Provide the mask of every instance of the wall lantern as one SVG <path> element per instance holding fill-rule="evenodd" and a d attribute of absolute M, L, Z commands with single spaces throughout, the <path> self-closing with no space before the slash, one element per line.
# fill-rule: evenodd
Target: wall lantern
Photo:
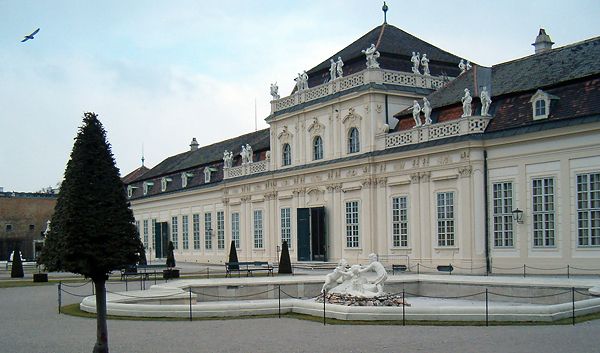
<path fill-rule="evenodd" d="M 517 208 L 512 211 L 513 219 L 514 220 L 518 223 L 521 224 L 523 223 L 523 211 Z"/>

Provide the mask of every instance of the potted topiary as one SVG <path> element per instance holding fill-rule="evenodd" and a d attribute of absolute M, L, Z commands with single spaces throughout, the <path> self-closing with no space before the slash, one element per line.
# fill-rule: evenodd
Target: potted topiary
<path fill-rule="evenodd" d="M 168 248 L 167 260 L 166 261 L 167 269 L 163 271 L 163 278 L 165 279 L 180 278 L 179 269 L 175 269 L 176 264 L 174 256 L 174 246 L 172 242 L 173 241 L 169 241 Z"/>
<path fill-rule="evenodd" d="M 11 278 L 23 278 L 24 276 L 23 266 L 21 258 L 21 253 L 18 244 L 15 247 L 13 254 L 11 273 Z"/>
<path fill-rule="evenodd" d="M 287 241 L 282 242 L 282 250 L 279 265 L 278 274 L 291 274 L 293 273 L 291 263 L 288 246 Z"/>

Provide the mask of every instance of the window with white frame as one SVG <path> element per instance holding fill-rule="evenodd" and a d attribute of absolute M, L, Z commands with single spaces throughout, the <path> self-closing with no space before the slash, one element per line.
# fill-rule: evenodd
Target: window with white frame
<path fill-rule="evenodd" d="M 350 201 L 345 203 L 346 242 L 346 248 L 357 248 L 360 246 L 359 217 L 359 201 Z"/>
<path fill-rule="evenodd" d="M 218 249 L 225 249 L 225 239 L 224 220 L 224 212 L 222 211 L 217 211 L 217 245 Z"/>
<path fill-rule="evenodd" d="M 156 219 L 152 219 L 151 226 L 151 240 L 152 248 L 155 249 L 156 247 L 155 240 L 156 224 L 157 220 Z"/>
<path fill-rule="evenodd" d="M 600 172 L 582 174 L 576 175 L 577 187 L 577 206 L 578 228 L 578 246 L 583 247 L 595 247 L 600 246 Z"/>
<path fill-rule="evenodd" d="M 514 247 L 514 234 L 513 236 L 514 222 L 512 213 L 513 207 L 513 187 L 512 182 L 500 182 L 492 184 L 493 200 L 493 222 L 494 244 L 495 247 Z"/>
<path fill-rule="evenodd" d="M 177 216 L 173 216 L 171 219 L 171 240 L 173 243 L 174 249 L 178 249 L 178 218 Z"/>
<path fill-rule="evenodd" d="M 262 249 L 263 247 L 263 215 L 262 210 L 254 210 L 253 216 L 254 222 L 254 248 L 258 249 Z"/>
<path fill-rule="evenodd" d="M 287 242 L 289 248 L 291 248 L 291 208 L 281 208 L 280 218 L 281 234 L 281 245 L 283 242 Z"/>
<path fill-rule="evenodd" d="M 212 249 L 212 230 L 213 232 L 212 225 L 212 213 L 208 212 L 207 211 L 204 215 L 205 221 L 204 227 L 205 237 L 205 249 L 210 250 Z"/>
<path fill-rule="evenodd" d="M 172 178 L 168 177 L 164 177 L 162 178 L 161 179 L 161 191 L 164 192 L 167 190 L 168 185 L 172 180 Z"/>
<path fill-rule="evenodd" d="M 200 248 L 200 221 L 199 214 L 193 214 L 193 249 L 195 250 L 199 250 Z"/>
<path fill-rule="evenodd" d="M 154 182 L 150 181 L 147 181 L 143 182 L 143 195 L 146 196 L 152 188 L 154 184 Z"/>
<path fill-rule="evenodd" d="M 183 188 L 187 187 L 188 179 L 188 174 L 185 172 L 184 171 L 181 175 L 181 182 L 182 188 Z"/>
<path fill-rule="evenodd" d="M 437 242 L 439 247 L 450 247 L 455 246 L 455 241 L 454 198 L 454 192 L 441 192 L 437 194 Z"/>
<path fill-rule="evenodd" d="M 240 247 L 240 214 L 237 212 L 235 212 L 231 214 L 231 237 L 235 244 L 235 247 L 239 249 Z"/>
<path fill-rule="evenodd" d="M 316 136 L 313 141 L 313 160 L 318 160 L 323 159 L 323 142 L 321 137 L 320 136 Z"/>
<path fill-rule="evenodd" d="M 182 237 L 183 249 L 185 250 L 189 249 L 189 228 L 188 215 L 183 215 L 182 218 Z"/>
<path fill-rule="evenodd" d="M 287 143 L 283 145 L 282 154 L 282 164 L 283 166 L 287 166 L 291 165 L 291 148 L 289 144 Z"/>
<path fill-rule="evenodd" d="M 138 237 L 141 233 L 140 232 L 140 221 L 138 220 L 135 221 L 136 230 L 138 234 Z"/>
<path fill-rule="evenodd" d="M 392 247 L 408 247 L 408 217 L 407 196 L 400 196 L 398 197 L 392 197 Z"/>
<path fill-rule="evenodd" d="M 356 127 L 352 127 L 349 131 L 348 136 L 348 153 L 355 153 L 360 151 L 359 132 L 357 128 Z"/>
<path fill-rule="evenodd" d="M 539 178 L 532 180 L 532 206 L 533 228 L 533 247 L 555 247 L 555 217 L 554 184 L 554 178 Z"/>
<path fill-rule="evenodd" d="M 546 115 L 546 102 L 545 100 L 540 98 L 534 102 L 534 106 L 535 114 L 533 114 L 537 117 Z"/>
<path fill-rule="evenodd" d="M 146 218 L 144 221 L 143 219 L 143 244 L 145 249 L 148 249 L 148 244 L 149 232 L 148 228 L 149 222 Z"/>

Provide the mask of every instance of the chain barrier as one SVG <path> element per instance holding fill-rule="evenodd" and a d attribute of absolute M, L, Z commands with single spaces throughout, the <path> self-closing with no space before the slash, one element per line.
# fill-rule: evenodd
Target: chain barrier
<path fill-rule="evenodd" d="M 526 268 L 545 271 L 550 271 L 566 269 L 568 268 L 567 266 L 554 268 L 540 268 L 527 265 L 524 265 Z"/>
<path fill-rule="evenodd" d="M 414 297 L 419 297 L 435 299 L 460 299 L 470 297 L 477 296 L 487 293 L 485 291 L 481 292 L 458 296 L 435 296 L 421 295 L 408 292 L 405 292 L 405 296 L 406 295 Z M 392 295 L 399 295 L 403 293 L 401 292 L 399 292 L 394 294 Z"/>
<path fill-rule="evenodd" d="M 593 269 L 579 268 L 571 266 L 570 265 L 570 269 L 572 269 L 584 271 L 600 271 L 600 267 L 599 269 Z"/>
<path fill-rule="evenodd" d="M 64 282 L 61 282 L 63 287 L 76 288 L 82 287 L 92 282 L 92 280 L 89 280 L 84 283 L 79 285 L 69 285 Z"/>
<path fill-rule="evenodd" d="M 502 294 L 493 292 L 489 292 L 489 294 L 504 297 L 514 298 L 525 299 L 533 299 L 544 298 L 563 295 L 571 293 L 571 289 L 567 291 L 557 293 L 544 295 L 530 296 L 520 296 L 516 295 Z"/>
<path fill-rule="evenodd" d="M 217 298 L 243 298 L 255 296 L 271 292 L 275 290 L 275 288 L 261 292 L 244 295 L 226 296 L 213 295 L 201 293 L 196 293 L 196 294 L 208 297 Z"/>

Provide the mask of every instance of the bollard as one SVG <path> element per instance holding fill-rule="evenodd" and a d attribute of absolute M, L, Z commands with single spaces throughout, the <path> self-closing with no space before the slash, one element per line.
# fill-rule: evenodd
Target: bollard
<path fill-rule="evenodd" d="M 489 312 L 488 295 L 488 291 L 487 287 L 485 291 L 486 307 L 486 327 L 489 326 Z"/>
<path fill-rule="evenodd" d="M 419 275 L 420 270 L 419 265 L 421 264 L 417 263 L 417 274 Z"/>
<path fill-rule="evenodd" d="M 567 278 L 570 278 L 570 265 L 567 265 Z"/>
<path fill-rule="evenodd" d="M 526 275 L 526 266 L 524 263 L 523 268 L 523 276 L 525 279 Z"/>
<path fill-rule="evenodd" d="M 279 318 L 281 318 L 281 286 L 279 283 L 278 288 L 278 310 Z"/>
<path fill-rule="evenodd" d="M 323 321 L 324 327 L 326 324 L 326 291 L 323 291 Z"/>
<path fill-rule="evenodd" d="M 128 291 L 128 276 L 125 276 L 126 287 L 126 291 Z"/>
<path fill-rule="evenodd" d="M 59 281 L 58 288 L 57 286 L 58 292 L 58 313 L 61 314 L 61 294 L 62 288 L 61 290 L 62 282 Z"/>
<path fill-rule="evenodd" d="M 572 325 L 575 325 L 575 287 L 572 287 Z"/>
<path fill-rule="evenodd" d="M 190 286 L 189 289 L 189 319 L 191 322 L 193 318 L 192 315 L 192 291 Z"/>

